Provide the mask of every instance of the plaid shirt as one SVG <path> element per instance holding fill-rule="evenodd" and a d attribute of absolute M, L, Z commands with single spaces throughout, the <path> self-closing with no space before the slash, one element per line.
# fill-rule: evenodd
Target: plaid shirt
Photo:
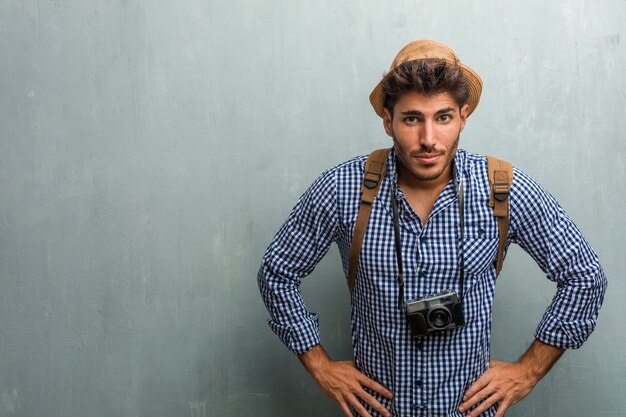
<path fill-rule="evenodd" d="M 491 321 L 496 277 L 494 262 L 497 254 L 498 230 L 492 207 L 488 207 L 489 191 L 486 157 L 459 150 L 455 158 L 454 176 L 458 179 L 462 174 L 465 185 L 465 277 L 463 307 L 466 323 L 464 327 L 432 334 L 417 340 L 412 338 L 404 313 L 398 306 L 397 267 L 392 220 L 391 195 L 398 201 L 406 301 L 450 289 L 459 291 L 460 244 L 459 215 L 456 181 L 450 181 L 439 196 L 425 225 L 411 208 L 397 184 L 396 157 L 392 150 L 387 161 L 388 171 L 373 206 L 361 252 L 352 303 L 352 341 L 355 363 L 364 374 L 380 382 L 395 394 L 392 402 L 376 394 L 377 399 L 396 416 L 463 416 L 457 410 L 464 392 L 487 369 L 489 361 Z M 360 190 L 366 157 L 362 155 L 324 172 L 303 195 L 265 253 L 258 278 L 262 295 L 271 317 L 270 326 L 288 348 L 296 354 L 304 353 L 320 342 L 317 313 L 307 311 L 300 292 L 300 279 L 311 273 L 333 242 L 337 242 L 346 276 L 349 249 L 360 203 Z M 606 286 L 606 280 L 596 254 L 555 199 L 522 171 L 515 169 L 510 196 L 510 221 L 507 245 L 513 242 L 522 247 L 557 286 L 556 294 L 537 328 L 535 337 L 548 344 L 565 348 L 579 348 L 594 329 Z M 483 416 L 493 416 L 496 408 L 490 408 Z M 379 414 L 367 407 L 372 416 Z"/>

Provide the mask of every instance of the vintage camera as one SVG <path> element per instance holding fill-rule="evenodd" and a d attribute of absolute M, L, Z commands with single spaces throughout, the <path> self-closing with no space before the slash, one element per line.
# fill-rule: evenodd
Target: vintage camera
<path fill-rule="evenodd" d="M 456 292 L 450 290 L 446 290 L 438 294 L 425 296 L 414 300 L 406 301 L 405 306 L 405 312 L 412 332 L 413 338 L 421 337 L 434 332 L 460 327 L 465 325 L 462 311 L 461 302 Z"/>

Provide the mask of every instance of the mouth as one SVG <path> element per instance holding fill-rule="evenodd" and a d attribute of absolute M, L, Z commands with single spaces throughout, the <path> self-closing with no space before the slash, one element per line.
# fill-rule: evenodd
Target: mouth
<path fill-rule="evenodd" d="M 435 164 L 441 155 L 436 153 L 425 153 L 421 154 L 418 154 L 413 157 L 418 160 L 421 163 L 426 165 L 430 165 Z"/>

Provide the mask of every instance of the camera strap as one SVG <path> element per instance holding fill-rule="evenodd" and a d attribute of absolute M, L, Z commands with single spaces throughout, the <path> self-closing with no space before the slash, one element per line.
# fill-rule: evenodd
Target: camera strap
<path fill-rule="evenodd" d="M 397 201 L 394 194 L 392 189 L 391 194 L 392 207 L 393 215 L 393 220 L 395 243 L 398 271 L 398 304 L 400 309 L 403 309 L 404 303 L 404 281 L 403 266 L 401 249 L 401 245 L 398 216 Z M 419 257 L 419 251 L 418 254 Z"/>
<path fill-rule="evenodd" d="M 464 292 L 464 278 L 465 274 L 464 269 L 464 240 L 465 228 L 464 219 L 465 221 L 464 212 L 464 183 L 462 175 L 457 188 L 458 190 L 457 195 L 458 201 L 459 215 L 460 237 L 459 248 L 460 246 L 460 282 L 459 301 L 462 301 Z"/>
<path fill-rule="evenodd" d="M 402 255 L 397 203 L 393 190 L 391 190 L 391 197 L 393 216 L 393 222 L 396 254 L 398 269 L 398 304 L 400 309 L 404 309 L 404 279 Z M 457 187 L 457 197 L 459 213 L 460 239 L 459 245 L 460 261 L 460 283 L 459 300 L 462 300 L 464 291 L 464 234 L 465 230 L 464 217 L 464 184 L 462 176 Z M 419 249 L 417 255 L 419 258 Z"/>

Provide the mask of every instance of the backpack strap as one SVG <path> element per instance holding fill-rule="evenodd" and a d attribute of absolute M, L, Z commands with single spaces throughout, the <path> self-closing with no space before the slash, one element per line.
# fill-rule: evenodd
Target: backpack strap
<path fill-rule="evenodd" d="M 489 206 L 494 209 L 494 217 L 496 217 L 498 224 L 498 232 L 499 240 L 496 265 L 496 278 L 503 267 L 504 253 L 508 236 L 509 216 L 509 196 L 513 178 L 513 172 L 512 165 L 505 161 L 497 159 L 491 156 L 487 156 L 488 168 L 488 174 L 490 189 L 490 193 Z"/>
<path fill-rule="evenodd" d="M 390 148 L 376 150 L 371 153 L 366 161 L 363 180 L 361 187 L 362 197 L 351 243 L 348 261 L 348 286 L 351 295 L 355 285 L 356 275 L 360 253 L 369 218 L 374 200 L 380 188 L 382 181 L 386 174 L 386 160 L 390 152 Z"/>

